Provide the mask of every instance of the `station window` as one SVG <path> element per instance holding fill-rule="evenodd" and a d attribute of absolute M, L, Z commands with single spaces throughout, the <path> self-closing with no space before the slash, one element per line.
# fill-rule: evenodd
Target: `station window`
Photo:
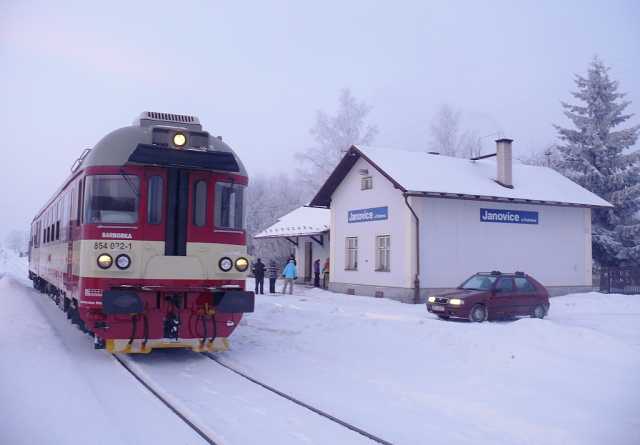
<path fill-rule="evenodd" d="M 376 237 L 376 271 L 390 271 L 390 235 L 381 235 Z"/>
<path fill-rule="evenodd" d="M 195 226 L 202 227 L 206 225 L 206 218 L 207 196 L 207 182 L 204 180 L 199 180 L 194 183 L 193 202 L 193 223 Z"/>
<path fill-rule="evenodd" d="M 373 182 L 372 181 L 372 176 L 363 176 L 361 179 L 361 190 L 368 190 L 372 189 Z"/>
<path fill-rule="evenodd" d="M 160 224 L 162 221 L 163 189 L 163 178 L 160 176 L 153 176 L 149 178 L 148 185 L 147 220 L 149 224 Z"/>
<path fill-rule="evenodd" d="M 357 270 L 358 262 L 358 237 L 346 237 L 345 242 L 345 270 Z"/>
<path fill-rule="evenodd" d="M 243 201 L 244 186 L 230 183 L 216 182 L 215 195 L 215 227 L 222 228 L 240 230 L 244 229 L 244 199 Z"/>

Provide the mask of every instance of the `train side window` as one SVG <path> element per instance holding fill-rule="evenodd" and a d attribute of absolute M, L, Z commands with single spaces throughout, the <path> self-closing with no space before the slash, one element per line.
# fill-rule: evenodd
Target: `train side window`
<path fill-rule="evenodd" d="M 153 176 L 149 178 L 148 187 L 147 219 L 149 224 L 160 224 L 162 221 L 163 188 L 163 178 L 160 176 Z"/>
<path fill-rule="evenodd" d="M 222 228 L 240 230 L 244 229 L 244 200 L 243 198 L 244 186 L 230 183 L 220 182 L 216 184 L 215 193 L 215 227 Z"/>
<path fill-rule="evenodd" d="M 60 221 L 57 221 L 56 224 L 56 240 L 59 240 L 60 238 Z"/>
<path fill-rule="evenodd" d="M 206 217 L 207 195 L 207 182 L 204 180 L 199 180 L 194 183 L 193 206 L 193 223 L 195 226 L 202 227 L 206 225 Z"/>

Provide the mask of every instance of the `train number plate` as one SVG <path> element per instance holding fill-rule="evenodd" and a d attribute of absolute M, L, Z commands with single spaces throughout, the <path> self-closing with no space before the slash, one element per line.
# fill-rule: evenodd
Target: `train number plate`
<path fill-rule="evenodd" d="M 132 243 L 123 241 L 110 241 L 108 242 L 95 242 L 93 246 L 94 250 L 132 250 Z"/>
<path fill-rule="evenodd" d="M 444 306 L 438 305 L 432 305 L 432 307 L 431 307 L 433 311 L 443 311 L 445 310 Z"/>

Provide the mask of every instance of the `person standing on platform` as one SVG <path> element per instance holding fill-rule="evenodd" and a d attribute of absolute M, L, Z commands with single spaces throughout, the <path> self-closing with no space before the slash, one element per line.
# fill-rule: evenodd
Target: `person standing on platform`
<path fill-rule="evenodd" d="M 314 287 L 319 287 L 320 285 L 320 259 L 316 259 L 313 264 L 314 280 Z"/>
<path fill-rule="evenodd" d="M 285 281 L 282 293 L 286 293 L 287 287 L 289 285 L 289 294 L 293 293 L 294 280 L 297 279 L 297 269 L 293 259 L 289 259 L 289 260 L 282 273 L 282 275 Z"/>
<path fill-rule="evenodd" d="M 254 266 L 255 288 L 255 294 L 264 294 L 263 286 L 264 284 L 265 266 L 262 262 L 260 258 L 258 258 Z"/>
<path fill-rule="evenodd" d="M 268 275 L 269 279 L 269 290 L 270 294 L 275 294 L 276 292 L 276 282 L 278 274 L 278 268 L 276 262 L 272 259 L 269 263 L 267 270 Z"/>
<path fill-rule="evenodd" d="M 323 266 L 322 272 L 323 276 L 323 288 L 326 289 L 328 288 L 329 280 L 330 261 L 328 257 L 327 258 Z"/>

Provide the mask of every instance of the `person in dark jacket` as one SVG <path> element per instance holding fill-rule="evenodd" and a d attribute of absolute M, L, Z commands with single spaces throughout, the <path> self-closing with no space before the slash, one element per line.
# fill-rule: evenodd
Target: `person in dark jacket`
<path fill-rule="evenodd" d="M 320 259 L 316 259 L 313 264 L 314 280 L 314 286 L 319 288 L 320 284 Z"/>
<path fill-rule="evenodd" d="M 263 286 L 264 284 L 265 266 L 259 257 L 254 265 L 254 271 L 253 269 L 255 280 L 255 294 L 264 294 Z"/>
<path fill-rule="evenodd" d="M 269 279 L 269 291 L 271 294 L 275 294 L 276 292 L 275 286 L 279 270 L 276 262 L 272 259 L 269 263 L 267 270 L 268 275 Z"/>

